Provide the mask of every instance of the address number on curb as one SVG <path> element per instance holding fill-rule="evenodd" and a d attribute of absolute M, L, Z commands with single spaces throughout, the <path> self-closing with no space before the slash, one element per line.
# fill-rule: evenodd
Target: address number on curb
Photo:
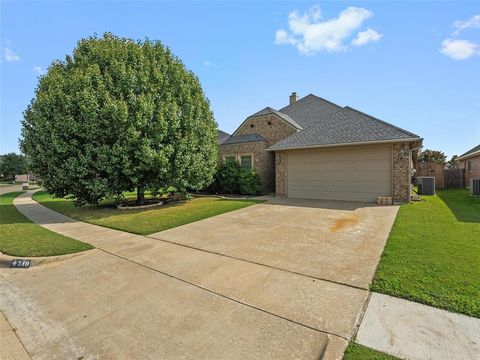
<path fill-rule="evenodd" d="M 31 264 L 31 260 L 19 259 L 12 259 L 10 267 L 13 268 L 29 268 Z"/>

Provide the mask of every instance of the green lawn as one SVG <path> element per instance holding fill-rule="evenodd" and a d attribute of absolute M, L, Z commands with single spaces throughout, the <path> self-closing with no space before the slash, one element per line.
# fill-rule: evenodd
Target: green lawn
<path fill-rule="evenodd" d="M 46 192 L 36 192 L 32 198 L 51 209 L 78 220 L 98 225 L 143 235 L 150 234 L 193 222 L 238 209 L 259 203 L 259 201 L 253 200 L 237 200 L 223 199 L 211 197 L 199 197 L 189 201 L 176 204 L 169 204 L 155 208 L 139 210 L 119 210 L 113 207 L 108 206 L 109 202 L 105 202 L 98 207 L 89 206 L 85 207 L 75 207 L 72 200 L 53 198 Z"/>
<path fill-rule="evenodd" d="M 19 212 L 12 203 L 14 198 L 23 192 L 14 192 L 0 195 L 0 251 L 6 254 L 14 256 L 46 256 L 59 255 L 73 253 L 91 249 L 91 245 L 57 234 L 33 223 Z"/>
<path fill-rule="evenodd" d="M 352 342 L 350 342 L 344 354 L 343 360 L 397 360 L 398 358 L 363 346 Z"/>
<path fill-rule="evenodd" d="M 384 293 L 480 318 L 480 198 L 471 197 L 466 189 L 439 190 L 436 196 L 422 196 L 425 201 L 401 205 L 371 287 L 373 291 Z"/>

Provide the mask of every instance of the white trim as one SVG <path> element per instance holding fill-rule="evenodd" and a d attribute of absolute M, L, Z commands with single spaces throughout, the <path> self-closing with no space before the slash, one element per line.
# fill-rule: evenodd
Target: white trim
<path fill-rule="evenodd" d="M 360 145 L 377 144 L 394 143 L 403 142 L 422 141 L 422 138 L 404 138 L 402 139 L 383 140 L 377 141 L 356 142 L 348 143 L 339 143 L 318 145 L 291 147 L 272 149 L 265 149 L 268 151 L 284 151 L 301 149 L 322 148 L 331 147 Z"/>
<path fill-rule="evenodd" d="M 460 157 L 457 157 L 457 161 L 462 161 L 474 156 L 479 155 L 480 155 L 480 150 L 478 150 L 474 152 Z"/>

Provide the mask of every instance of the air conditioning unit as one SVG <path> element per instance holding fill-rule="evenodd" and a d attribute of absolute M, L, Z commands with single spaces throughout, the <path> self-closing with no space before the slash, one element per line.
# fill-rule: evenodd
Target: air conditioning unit
<path fill-rule="evenodd" d="M 435 195 L 435 177 L 422 176 L 418 176 L 417 179 L 418 189 L 418 193 L 421 195 Z"/>
<path fill-rule="evenodd" d="M 470 179 L 470 191 L 471 195 L 480 195 L 480 178 L 476 178 L 478 179 Z"/>

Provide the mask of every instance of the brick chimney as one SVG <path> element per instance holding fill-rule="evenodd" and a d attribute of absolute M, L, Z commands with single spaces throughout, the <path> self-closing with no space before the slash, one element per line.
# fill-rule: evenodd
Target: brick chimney
<path fill-rule="evenodd" d="M 292 92 L 292 93 L 289 98 L 290 100 L 290 105 L 294 103 L 298 100 L 298 97 L 296 92 Z"/>

